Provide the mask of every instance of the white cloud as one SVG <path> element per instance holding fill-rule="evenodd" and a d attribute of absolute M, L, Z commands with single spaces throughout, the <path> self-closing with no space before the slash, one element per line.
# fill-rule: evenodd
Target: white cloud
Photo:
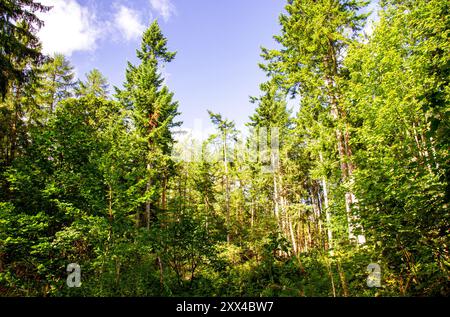
<path fill-rule="evenodd" d="M 174 5 L 171 2 L 171 0 L 150 0 L 150 3 L 152 7 L 157 13 L 163 17 L 164 21 L 168 21 L 171 16 L 176 13 L 176 9 Z"/>
<path fill-rule="evenodd" d="M 122 34 L 126 40 L 132 40 L 140 38 L 145 28 L 144 24 L 142 22 L 142 18 L 138 11 L 132 9 L 121 5 L 118 9 L 114 17 L 115 25 L 119 30 Z"/>
<path fill-rule="evenodd" d="M 100 30 L 97 25 L 95 14 L 88 8 L 81 5 L 75 0 L 41 0 L 40 2 L 45 5 L 53 6 L 50 12 L 38 15 L 45 23 L 44 27 L 39 31 L 38 35 L 43 45 L 43 50 L 45 54 L 61 53 L 69 56 L 76 51 L 88 51 L 96 49 L 96 43 L 100 36 Z"/>

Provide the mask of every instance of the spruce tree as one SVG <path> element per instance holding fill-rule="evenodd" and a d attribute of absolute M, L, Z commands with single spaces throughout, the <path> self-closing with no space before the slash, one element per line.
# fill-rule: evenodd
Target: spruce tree
<path fill-rule="evenodd" d="M 352 150 L 350 142 L 350 133 L 345 111 L 342 104 L 343 90 L 347 72 L 342 63 L 345 56 L 345 52 L 356 32 L 361 29 L 365 16 L 357 13 L 368 1 L 349 0 L 339 1 L 332 0 L 308 1 L 293 1 L 289 2 L 286 6 L 287 13 L 280 16 L 280 23 L 282 27 L 282 34 L 274 37 L 282 46 L 282 50 L 271 50 L 263 49 L 263 56 L 269 63 L 263 67 L 269 75 L 276 75 L 281 77 L 284 88 L 292 94 L 301 96 L 301 107 L 315 109 L 321 112 L 328 112 L 332 120 L 336 140 L 335 145 L 340 166 L 342 180 L 347 188 L 344 195 L 348 226 L 348 232 L 350 240 L 356 240 L 361 244 L 365 239 L 360 231 L 356 233 L 359 226 L 357 218 L 351 208 L 357 204 L 357 199 L 351 189 L 355 167 L 352 161 Z"/>
<path fill-rule="evenodd" d="M 59 102 L 72 96 L 75 85 L 74 77 L 75 76 L 73 67 L 63 54 L 56 54 L 48 60 L 44 65 L 42 69 L 43 80 L 42 83 L 42 92 L 41 90 L 42 99 L 41 103 L 44 108 L 51 113 L 54 112 Z"/>
<path fill-rule="evenodd" d="M 109 85 L 107 79 L 103 75 L 98 69 L 94 69 L 87 74 L 86 75 L 86 81 L 79 81 L 78 86 L 76 89 L 76 96 L 86 96 L 90 95 L 95 96 L 99 98 L 107 98 L 109 92 L 108 89 Z"/>
<path fill-rule="evenodd" d="M 156 209 L 165 206 L 166 184 L 171 172 L 171 160 L 170 155 L 172 151 L 173 141 L 171 128 L 179 126 L 179 122 L 173 121 L 178 114 L 178 103 L 173 100 L 173 95 L 163 83 L 163 79 L 160 73 L 160 67 L 174 59 L 176 53 L 167 51 L 167 40 L 163 35 L 156 19 L 143 34 L 141 49 L 136 52 L 141 64 L 135 66 L 129 63 L 126 73 L 126 80 L 123 90 L 119 90 L 117 96 L 124 106 L 131 110 L 131 119 L 134 131 L 141 140 L 142 159 L 138 157 L 139 165 L 146 177 L 145 187 L 141 189 L 145 198 L 145 224 L 149 228 L 151 221 L 156 215 Z M 161 204 L 156 206 L 161 196 L 162 200 Z"/>
<path fill-rule="evenodd" d="M 44 24 L 35 14 L 39 12 L 46 12 L 51 8 L 41 4 L 37 1 L 29 0 L 1 0 L 0 3 L 0 66 L 0 98 L 4 98 L 9 88 L 8 87 L 13 80 L 19 83 L 25 83 L 29 77 L 30 68 L 24 67 L 23 62 L 38 64 L 43 62 L 44 57 L 40 50 L 40 44 L 35 32 Z"/>

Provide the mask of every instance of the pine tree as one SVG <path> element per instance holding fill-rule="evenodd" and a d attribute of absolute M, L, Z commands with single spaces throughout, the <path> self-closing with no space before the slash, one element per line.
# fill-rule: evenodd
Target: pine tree
<path fill-rule="evenodd" d="M 1 0 L 0 3 L 0 66 L 0 97 L 4 98 L 12 81 L 16 81 L 20 84 L 25 83 L 29 77 L 30 68 L 24 67 L 23 63 L 41 64 L 44 58 L 40 50 L 40 44 L 36 34 L 37 30 L 43 25 L 42 21 L 36 16 L 36 12 L 46 12 L 51 8 L 31 0 Z"/>
<path fill-rule="evenodd" d="M 86 96 L 90 95 L 95 96 L 99 98 L 107 98 L 108 94 L 108 87 L 109 85 L 107 79 L 103 75 L 98 69 L 94 69 L 87 74 L 86 75 L 86 82 L 79 81 L 78 86 L 76 89 L 76 96 Z"/>
<path fill-rule="evenodd" d="M 257 177 L 267 180 L 267 189 L 259 193 L 260 195 L 273 198 L 274 214 L 277 221 L 279 229 L 292 242 L 294 253 L 297 253 L 297 243 L 293 228 L 293 223 L 289 214 L 289 203 L 287 199 L 284 178 L 284 150 L 285 141 L 289 136 L 291 123 L 290 114 L 286 107 L 286 94 L 281 91 L 275 79 L 261 85 L 262 96 L 258 98 L 252 97 L 251 101 L 258 104 L 254 114 L 250 118 L 248 125 L 254 129 L 254 135 L 257 139 L 258 158 L 260 171 L 257 171 Z M 270 168 L 264 165 L 270 164 Z"/>
<path fill-rule="evenodd" d="M 47 109 L 50 113 L 54 112 L 59 102 L 72 96 L 73 94 L 73 89 L 75 85 L 73 68 L 63 54 L 55 54 L 49 61 L 45 63 L 42 70 L 43 77 L 41 96 L 42 94 L 42 101 L 43 107 Z"/>
<path fill-rule="evenodd" d="M 356 12 L 368 2 L 355 0 L 337 1 L 332 0 L 310 1 L 289 1 L 286 7 L 287 14 L 282 14 L 280 18 L 282 29 L 282 34 L 274 37 L 283 47 L 280 51 L 263 49 L 263 57 L 270 63 L 262 67 L 270 74 L 277 74 L 282 77 L 282 85 L 293 95 L 300 94 L 302 107 L 315 107 L 320 111 L 327 111 L 332 118 L 335 132 L 337 152 L 340 164 L 342 180 L 347 187 L 351 187 L 353 180 L 353 171 L 355 167 L 352 162 L 352 153 L 349 130 L 345 112 L 342 105 L 343 83 L 345 81 L 346 71 L 342 64 L 345 51 L 355 33 L 360 29 L 366 15 L 361 15 Z M 357 203 L 356 197 L 349 188 L 345 194 L 345 202 L 350 240 L 356 239 L 357 219 L 350 208 Z M 360 233 L 357 239 L 360 243 L 364 241 L 364 236 Z"/>
<path fill-rule="evenodd" d="M 15 158 L 19 156 L 28 143 L 27 135 L 29 126 L 39 119 L 39 106 L 38 102 L 39 96 L 37 90 L 40 84 L 39 75 L 39 69 L 42 59 L 35 56 L 17 56 L 11 54 L 7 57 L 8 69 L 2 70 L 3 76 L 7 77 L 0 85 L 5 85 L 5 92 L 2 96 L 0 104 L 0 139 L 1 145 L 0 160 L 3 166 L 9 166 Z M 20 29 L 22 33 L 15 34 L 14 41 L 21 44 L 25 49 L 29 45 L 33 45 L 35 53 L 40 55 L 40 47 L 39 43 L 29 44 L 36 39 L 27 37 L 27 35 L 30 31 L 30 26 L 24 22 L 18 21 L 14 28 Z M 14 71 L 9 68 L 14 67 Z"/>
<path fill-rule="evenodd" d="M 178 103 L 173 101 L 173 93 L 169 92 L 167 86 L 163 86 L 163 79 L 158 71 L 162 65 L 173 60 L 176 53 L 167 51 L 167 40 L 163 35 L 157 22 L 155 20 L 144 33 L 140 50 L 136 52 L 141 64 L 135 67 L 129 62 L 123 91 L 118 91 L 118 98 L 131 112 L 131 118 L 135 132 L 142 141 L 141 147 L 143 159 L 140 163 L 147 176 L 146 184 L 144 189 L 146 225 L 149 229 L 151 219 L 155 217 L 156 203 L 159 199 L 159 195 L 163 195 L 161 206 L 165 205 L 166 186 L 171 168 L 171 162 L 170 155 L 172 151 L 173 139 L 170 129 L 181 124 L 173 120 L 178 114 Z"/>
<path fill-rule="evenodd" d="M 225 193 L 226 226 L 227 232 L 227 243 L 231 242 L 231 218 L 230 195 L 230 175 L 229 171 L 230 161 L 232 161 L 232 157 L 230 157 L 230 147 L 231 149 L 230 141 L 235 140 L 237 132 L 234 122 L 222 117 L 222 115 L 208 111 L 210 118 L 212 122 L 216 127 L 219 133 L 220 144 L 221 148 L 221 159 L 223 163 L 223 186 Z"/>

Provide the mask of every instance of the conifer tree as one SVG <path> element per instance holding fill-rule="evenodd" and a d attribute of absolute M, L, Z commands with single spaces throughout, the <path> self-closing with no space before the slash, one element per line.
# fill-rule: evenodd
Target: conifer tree
<path fill-rule="evenodd" d="M 136 52 L 141 64 L 135 66 L 129 63 L 126 73 L 126 81 L 124 85 L 124 89 L 117 94 L 122 104 L 131 110 L 131 120 L 136 133 L 141 142 L 142 159 L 136 158 L 139 162 L 139 168 L 143 169 L 143 174 L 147 175 L 143 193 L 145 197 L 145 221 L 148 229 L 152 218 L 156 216 L 157 203 L 162 195 L 161 207 L 165 205 L 166 185 L 171 172 L 171 161 L 170 156 L 174 140 L 170 129 L 181 124 L 173 120 L 178 114 L 178 103 L 173 101 L 173 95 L 163 83 L 163 79 L 159 71 L 164 64 L 172 61 L 177 53 L 168 51 L 167 46 L 167 40 L 163 35 L 156 19 L 143 34 L 141 49 Z"/>
<path fill-rule="evenodd" d="M 86 96 L 90 95 L 95 96 L 101 98 L 107 98 L 109 92 L 108 89 L 109 85 L 107 79 L 103 75 L 98 69 L 94 69 L 87 74 L 86 75 L 86 81 L 79 81 L 78 86 L 76 89 L 76 96 Z"/>
<path fill-rule="evenodd" d="M 30 68 L 24 67 L 23 62 L 37 64 L 44 62 L 44 57 L 40 50 L 40 44 L 36 34 L 38 30 L 43 24 L 41 20 L 35 14 L 39 12 L 47 12 L 50 8 L 41 4 L 37 1 L 29 0 L 1 0 L 0 3 L 0 66 L 0 97 L 3 99 L 7 93 L 9 84 L 13 81 L 20 83 L 26 82 L 29 77 Z"/>
<path fill-rule="evenodd" d="M 42 94 L 42 106 L 46 108 L 50 113 L 54 112 L 59 102 L 72 96 L 73 94 L 73 89 L 75 85 L 74 77 L 75 77 L 73 69 L 69 62 L 63 54 L 56 54 L 45 63 L 42 69 L 43 79 L 41 96 Z"/>
<path fill-rule="evenodd" d="M 223 168 L 224 176 L 223 186 L 225 193 L 226 226 L 227 230 L 227 242 L 230 243 L 231 241 L 230 228 L 231 224 L 230 195 L 230 175 L 229 171 L 230 167 L 230 162 L 232 161 L 232 157 L 230 157 L 231 141 L 235 140 L 237 132 L 234 122 L 222 117 L 222 115 L 218 114 L 208 111 L 210 118 L 212 122 L 216 127 L 219 132 L 219 136 L 221 149 L 221 159 L 223 163 Z"/>
<path fill-rule="evenodd" d="M 308 1 L 294 1 L 289 2 L 286 7 L 287 14 L 280 15 L 280 23 L 282 27 L 282 34 L 274 37 L 282 46 L 282 50 L 271 50 L 263 49 L 263 56 L 269 63 L 263 67 L 270 75 L 276 74 L 282 78 L 283 86 L 293 95 L 301 95 L 301 107 L 315 108 L 321 112 L 328 112 L 331 118 L 335 133 L 337 153 L 341 171 L 341 178 L 347 188 L 344 198 L 345 202 L 348 224 L 348 231 L 350 240 L 357 239 L 360 244 L 365 241 L 364 237 L 360 231 L 358 238 L 355 232 L 358 228 L 358 221 L 351 208 L 358 203 L 350 188 L 353 181 L 353 172 L 355 167 L 352 161 L 352 150 L 350 142 L 350 134 L 345 111 L 342 105 L 343 87 L 347 73 L 342 63 L 345 51 L 355 34 L 361 27 L 366 16 L 356 13 L 368 2 L 355 0 L 336 1 L 332 0 Z"/>

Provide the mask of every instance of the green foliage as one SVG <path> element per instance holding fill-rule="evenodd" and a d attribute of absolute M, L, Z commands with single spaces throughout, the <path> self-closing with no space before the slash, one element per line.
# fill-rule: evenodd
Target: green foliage
<path fill-rule="evenodd" d="M 443 262 L 448 235 L 445 231 L 449 224 L 446 174 L 448 170 L 448 149 L 439 132 L 447 129 L 439 120 L 448 117 L 448 95 L 443 88 L 448 86 L 448 77 L 444 79 L 447 65 L 442 60 L 449 50 L 448 42 L 441 38 L 448 30 L 448 6 L 440 2 L 417 1 L 413 4 L 402 1 L 395 5 L 388 5 L 369 44 L 353 48 L 347 60 L 352 76 L 348 92 L 349 101 L 352 105 L 351 112 L 355 127 L 355 161 L 359 167 L 355 179 L 355 185 L 360 199 L 360 208 L 365 227 L 387 265 L 394 268 L 399 277 L 399 289 L 402 294 L 446 294 L 445 288 L 428 289 L 424 286 L 433 274 L 434 285 L 445 284 L 448 268 Z"/>
<path fill-rule="evenodd" d="M 86 82 L 79 82 L 79 86 L 76 90 L 76 96 L 87 96 L 91 95 L 100 98 L 106 99 L 108 95 L 108 84 L 107 80 L 98 69 L 94 69 L 86 75 Z"/>
<path fill-rule="evenodd" d="M 47 12 L 50 8 L 36 1 L 24 0 L 0 0 L 0 30 L 0 41 L 1 45 L 0 50 L 0 96 L 3 101 L 9 89 L 9 85 L 16 81 L 20 84 L 27 82 L 32 72 L 30 67 L 26 68 L 24 64 L 31 64 L 38 65 L 43 62 L 44 57 L 40 51 L 40 44 L 36 34 L 37 30 L 42 26 L 42 21 L 36 16 L 36 12 Z"/>
<path fill-rule="evenodd" d="M 217 133 L 204 140 L 197 161 L 175 162 L 171 155 L 176 143 L 173 128 L 177 127 L 178 104 L 161 76 L 161 68 L 176 57 L 155 20 L 143 34 L 137 65 L 128 64 L 123 89 L 116 89 L 116 100 L 108 100 L 108 82 L 96 68 L 86 75 L 86 81 L 75 84 L 73 69 L 63 55 L 43 59 L 35 33 L 41 22 L 33 14 L 49 9 L 33 2 L 0 0 L 0 93 L 3 97 L 0 106 L 0 296 L 413 296 L 449 296 L 449 269 L 449 117 L 448 59 L 449 3 L 437 0 L 409 0 L 381 1 L 380 17 L 371 36 L 360 35 L 368 14 L 360 14 L 367 1 L 289 0 L 280 18 L 281 34 L 277 36 L 278 50 L 262 50 L 268 80 L 260 86 L 262 95 L 250 99 L 256 108 L 248 123 L 254 133 L 242 138 L 234 123 L 216 112 L 208 111 Z M 81 265 L 81 287 L 67 288 L 67 264 Z M 367 284 L 369 263 L 381 267 L 381 287 L 370 288 Z M 301 106 L 295 114 L 287 108 L 290 97 Z M 215 146 L 222 155 L 213 157 Z"/>
<path fill-rule="evenodd" d="M 43 77 L 41 91 L 39 95 L 43 99 L 40 102 L 47 111 L 53 112 L 58 104 L 62 101 L 71 97 L 73 88 L 75 85 L 73 68 L 63 54 L 55 54 L 51 59 L 44 64 L 41 71 Z"/>

